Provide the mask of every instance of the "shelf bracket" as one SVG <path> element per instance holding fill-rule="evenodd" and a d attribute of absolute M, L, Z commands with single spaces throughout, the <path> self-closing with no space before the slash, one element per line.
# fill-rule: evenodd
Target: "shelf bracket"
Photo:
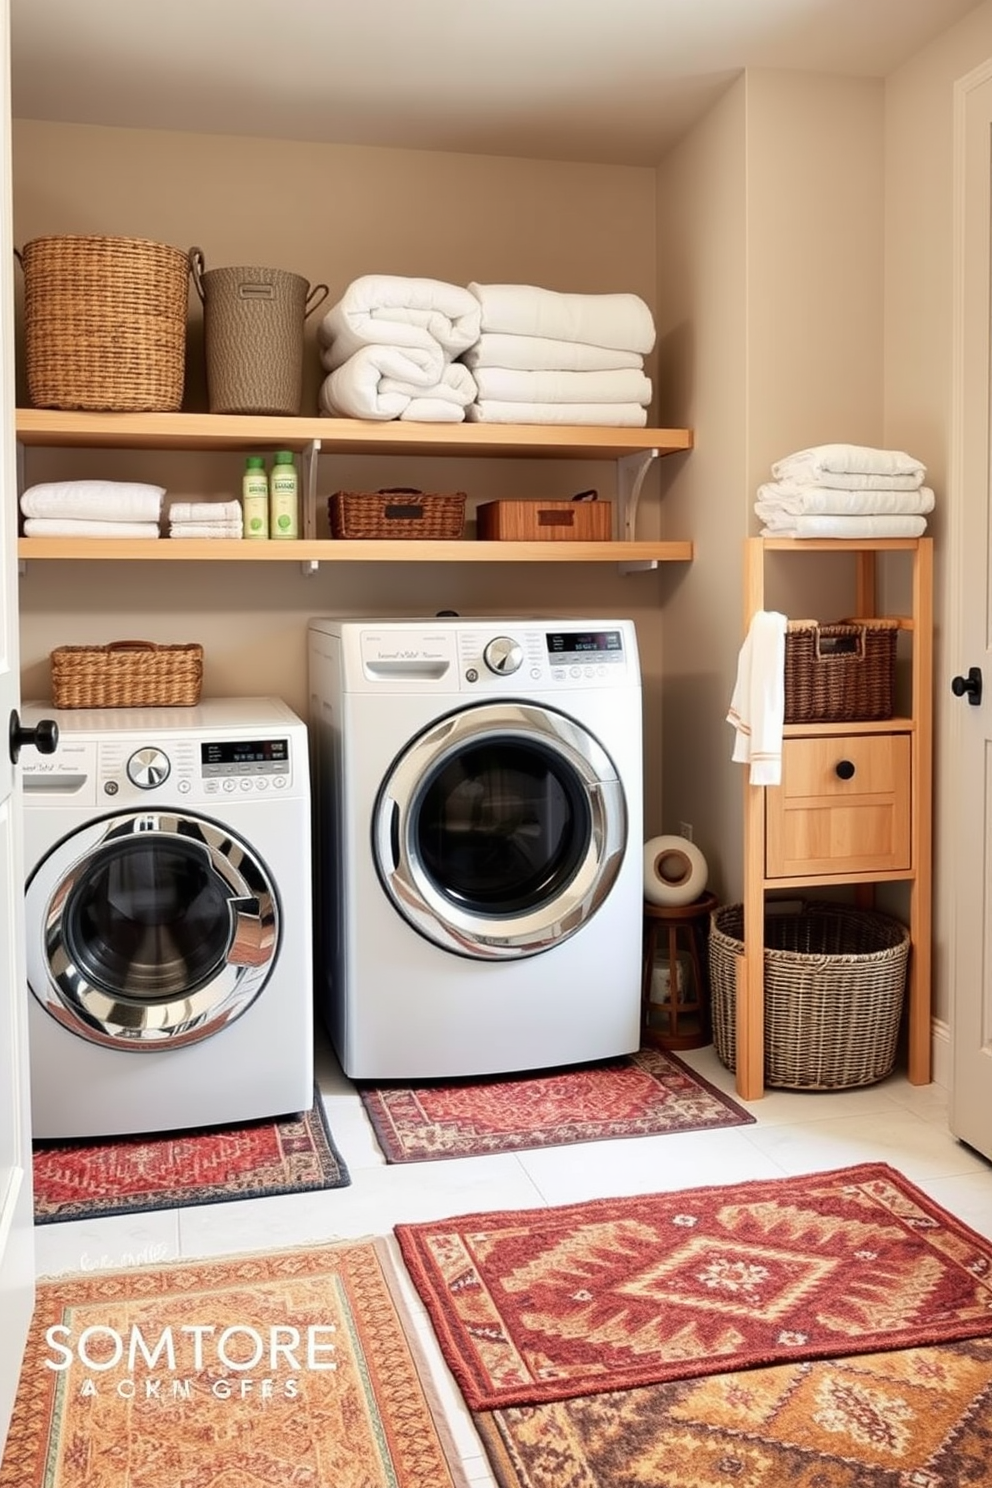
<path fill-rule="evenodd" d="M 655 448 L 621 456 L 617 460 L 617 471 L 618 541 L 636 541 L 636 523 L 637 509 L 645 477 L 653 461 L 658 458 L 659 450 Z M 625 574 L 658 568 L 658 559 L 622 561 L 618 566 L 620 573 Z"/>
<path fill-rule="evenodd" d="M 316 512 L 317 478 L 321 440 L 315 439 L 308 442 L 301 451 L 301 461 L 303 468 L 303 538 L 308 541 L 316 540 Z M 300 564 L 302 576 L 309 577 L 315 575 L 319 568 L 318 560 L 305 560 Z"/>

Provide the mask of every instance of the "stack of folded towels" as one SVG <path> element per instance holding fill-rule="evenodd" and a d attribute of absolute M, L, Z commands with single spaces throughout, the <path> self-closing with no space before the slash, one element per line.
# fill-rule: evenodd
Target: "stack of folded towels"
<path fill-rule="evenodd" d="M 934 491 L 925 485 L 926 468 L 921 462 L 905 452 L 846 444 L 828 444 L 796 452 L 771 465 L 774 481 L 759 486 L 754 510 L 764 524 L 761 535 L 774 537 L 823 538 L 918 537 L 926 530 L 926 515 L 934 509 Z"/>
<path fill-rule="evenodd" d="M 594 425 L 644 427 L 653 385 L 643 371 L 644 355 L 653 349 L 656 334 L 652 316 L 645 302 L 633 294 L 567 294 L 532 286 L 470 283 L 469 288 L 481 308 L 481 335 L 461 359 L 474 375 L 479 393 L 466 414 L 471 421 L 497 423 Z"/>
<path fill-rule="evenodd" d="M 195 502 L 173 502 L 169 510 L 169 537 L 176 539 L 210 539 L 241 538 L 243 534 L 243 515 L 240 503 L 234 499 L 224 502 L 211 501 Z"/>
<path fill-rule="evenodd" d="M 319 409 L 322 414 L 377 420 L 403 420 L 421 422 L 461 422 L 477 393 L 470 370 L 456 359 L 479 339 L 480 309 L 477 299 L 465 288 L 436 280 L 386 275 L 366 275 L 352 282 L 339 302 L 321 320 L 317 333 L 322 365 L 327 372 L 319 393 Z"/>
<path fill-rule="evenodd" d="M 20 499 L 26 537 L 53 537 L 155 539 L 160 536 L 159 524 L 165 488 L 146 484 L 101 480 L 71 480 L 33 485 L 25 490 Z"/>

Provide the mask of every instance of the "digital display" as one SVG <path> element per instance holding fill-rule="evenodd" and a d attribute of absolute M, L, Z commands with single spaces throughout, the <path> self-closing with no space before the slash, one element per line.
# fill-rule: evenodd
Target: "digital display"
<path fill-rule="evenodd" d="M 622 638 L 620 631 L 551 632 L 547 633 L 547 648 L 551 658 L 567 655 L 591 655 L 618 654 L 623 652 Z"/>
<path fill-rule="evenodd" d="M 235 765 L 256 763 L 275 764 L 288 762 L 288 739 L 267 739 L 259 741 L 221 741 L 201 744 L 201 761 L 204 766 Z"/>

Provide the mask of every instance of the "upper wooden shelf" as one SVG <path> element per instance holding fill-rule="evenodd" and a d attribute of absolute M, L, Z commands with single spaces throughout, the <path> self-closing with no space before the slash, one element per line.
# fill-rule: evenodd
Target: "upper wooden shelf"
<path fill-rule="evenodd" d="M 242 539 L 170 539 L 148 540 L 20 537 L 17 556 L 23 560 L 79 560 L 272 562 L 332 562 L 563 563 L 684 562 L 693 559 L 693 544 L 685 541 L 587 542 L 558 541 L 538 542 L 407 540 L 340 540 L 246 541 Z"/>
<path fill-rule="evenodd" d="M 693 443 L 691 430 L 644 428 L 633 429 L 556 425 L 420 424 L 394 421 L 172 413 L 90 413 L 27 409 L 16 410 L 16 436 L 23 445 L 36 447 L 211 450 L 278 449 L 302 450 L 317 440 L 326 453 L 423 455 L 611 460 L 652 450 L 664 455 L 690 450 Z"/>

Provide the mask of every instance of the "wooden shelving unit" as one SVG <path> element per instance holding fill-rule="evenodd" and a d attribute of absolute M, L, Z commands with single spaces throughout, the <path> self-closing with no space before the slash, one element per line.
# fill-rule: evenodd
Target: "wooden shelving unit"
<path fill-rule="evenodd" d="M 873 885 L 898 880 L 909 884 L 908 1078 L 916 1085 L 930 1082 L 931 1003 L 932 683 L 933 572 L 932 539 L 814 540 L 747 538 L 744 565 L 744 630 L 755 612 L 765 608 L 765 560 L 768 552 L 834 553 L 855 564 L 856 615 L 878 618 L 876 571 L 879 554 L 903 553 L 912 565 L 912 613 L 893 617 L 913 637 L 909 715 L 884 721 L 786 725 L 784 732 L 783 766 L 789 766 L 789 751 L 819 751 L 822 759 L 853 753 L 875 761 L 875 773 L 887 779 L 869 799 L 874 827 L 839 834 L 835 855 L 802 862 L 782 855 L 779 844 L 784 787 L 745 786 L 744 833 L 744 949 L 737 966 L 736 1072 L 738 1092 L 744 1100 L 760 1099 L 764 1091 L 764 923 L 766 894 L 829 885 L 854 885 L 860 902 L 870 903 Z M 842 795 L 814 795 L 791 803 L 797 811 L 827 811 Z"/>

